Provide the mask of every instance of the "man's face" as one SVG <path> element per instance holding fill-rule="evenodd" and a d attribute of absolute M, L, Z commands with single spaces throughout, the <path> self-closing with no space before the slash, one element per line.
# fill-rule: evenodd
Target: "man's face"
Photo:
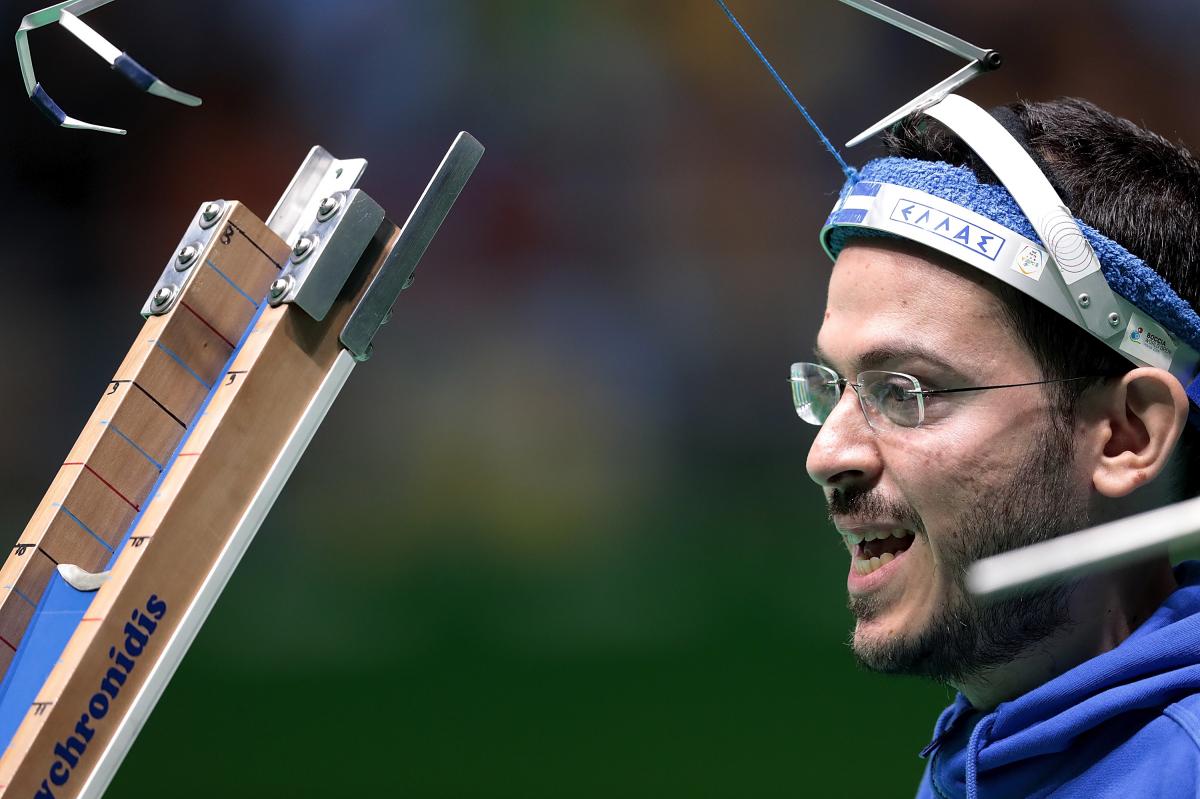
<path fill-rule="evenodd" d="M 926 397 L 925 419 L 919 428 L 900 428 L 886 422 L 870 428 L 850 387 L 818 434 L 808 457 L 808 472 L 825 491 L 832 518 L 850 552 L 848 583 L 851 609 L 858 618 L 852 645 L 860 661 L 870 668 L 955 680 L 1004 662 L 1066 623 L 1066 589 L 1051 590 L 987 606 L 975 605 L 964 589 L 965 568 L 974 560 L 1084 526 L 1090 481 L 1073 467 L 1070 431 L 1052 417 L 1056 412 L 1041 385 Z M 822 361 L 852 382 L 862 370 L 893 370 L 917 377 L 924 389 L 1010 384 L 1043 379 L 1037 362 L 1006 320 L 998 299 L 971 271 L 905 246 L 855 244 L 844 248 L 834 267 L 818 347 Z M 899 548 L 893 558 L 874 570 L 864 564 L 872 553 Z M 891 543 L 860 541 L 891 536 Z"/>

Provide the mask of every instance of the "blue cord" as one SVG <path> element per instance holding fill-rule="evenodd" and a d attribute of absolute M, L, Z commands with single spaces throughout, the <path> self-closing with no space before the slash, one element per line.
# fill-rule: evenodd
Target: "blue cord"
<path fill-rule="evenodd" d="M 808 111 L 798 100 L 790 88 L 734 15 L 724 0 L 716 0 L 717 4 L 722 8 L 726 15 L 782 89 L 790 99 L 816 133 L 826 148 L 835 159 L 846 176 L 852 181 L 857 180 L 857 171 L 849 166 L 826 135 L 822 131 Z"/>

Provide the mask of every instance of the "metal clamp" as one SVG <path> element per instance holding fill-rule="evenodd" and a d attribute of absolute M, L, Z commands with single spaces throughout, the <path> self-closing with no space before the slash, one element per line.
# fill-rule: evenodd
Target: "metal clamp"
<path fill-rule="evenodd" d="M 271 287 L 269 302 L 273 307 L 287 302 L 296 304 L 317 321 L 324 318 L 385 217 L 383 209 L 362 190 L 353 189 L 344 193 L 339 192 L 320 199 L 315 207 L 312 222 L 296 240 L 288 261 Z"/>
<path fill-rule="evenodd" d="M 158 281 L 152 290 L 141 311 L 143 317 L 164 314 L 170 310 L 192 276 L 198 271 L 195 267 L 203 261 L 204 253 L 225 220 L 230 205 L 222 200 L 213 200 L 201 205 Z"/>

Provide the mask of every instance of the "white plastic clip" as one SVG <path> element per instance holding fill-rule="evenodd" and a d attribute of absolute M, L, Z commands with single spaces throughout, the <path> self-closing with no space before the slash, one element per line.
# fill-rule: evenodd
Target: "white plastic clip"
<path fill-rule="evenodd" d="M 89 572 L 76 565 L 70 564 L 58 564 L 57 570 L 60 576 L 71 586 L 79 591 L 88 592 L 98 590 L 111 576 L 111 570 L 95 573 Z"/>

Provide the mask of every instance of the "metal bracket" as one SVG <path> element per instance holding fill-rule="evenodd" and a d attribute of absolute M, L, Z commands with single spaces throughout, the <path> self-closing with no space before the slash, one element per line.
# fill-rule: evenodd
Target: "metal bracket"
<path fill-rule="evenodd" d="M 140 314 L 144 317 L 165 314 L 172 308 L 176 300 L 195 273 L 215 235 L 225 223 L 229 203 L 222 200 L 213 200 L 201 205 L 158 281 L 143 306 Z"/>
<path fill-rule="evenodd" d="M 365 291 L 341 331 L 340 341 L 358 361 L 369 359 L 372 339 L 390 316 L 391 309 L 401 291 L 411 285 L 416 267 L 484 153 L 484 147 L 468 133 L 460 132 L 449 149 L 396 238 L 391 251 Z"/>
<path fill-rule="evenodd" d="M 280 275 L 271 285 L 269 301 L 272 306 L 293 302 L 318 321 L 324 319 L 351 273 L 385 217 L 383 209 L 362 190 L 353 189 L 348 192 L 338 192 L 321 199 L 317 206 L 314 221 L 296 240 L 289 258 Z"/>
<path fill-rule="evenodd" d="M 324 147 L 314 146 L 304 160 L 273 210 L 266 220 L 267 226 L 289 245 L 294 247 L 301 234 L 317 217 L 319 207 L 323 200 L 339 192 L 347 192 L 354 188 L 365 170 L 368 162 L 364 159 L 335 159 Z"/>
<path fill-rule="evenodd" d="M 267 226 L 294 248 L 292 255 L 271 291 L 271 305 L 294 301 L 317 319 L 322 319 L 385 215 L 369 196 L 354 189 L 368 162 L 363 159 L 338 160 L 320 146 L 312 147 L 267 220 Z M 215 200 L 202 204 L 140 312 L 145 317 L 167 313 L 192 277 L 215 233 L 224 227 L 229 204 L 224 200 Z M 300 241 L 307 236 L 307 243 L 301 247 Z"/>

